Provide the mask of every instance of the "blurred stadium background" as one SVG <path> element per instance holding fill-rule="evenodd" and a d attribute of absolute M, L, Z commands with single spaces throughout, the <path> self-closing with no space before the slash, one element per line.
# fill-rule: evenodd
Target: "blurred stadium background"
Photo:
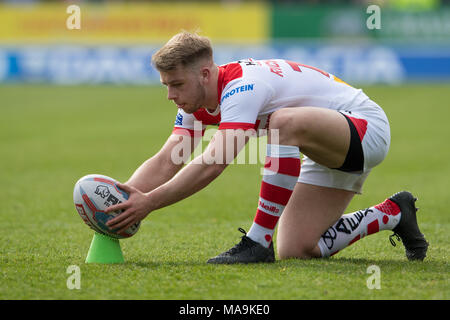
<path fill-rule="evenodd" d="M 450 223 L 449 206 L 450 157 L 448 120 L 450 111 L 450 0 L 338 1 L 237 1 L 76 1 L 0 0 L 0 182 L 0 218 L 0 299 L 382 299 L 449 299 L 448 268 Z M 260 164 L 234 167 L 200 194 L 166 208 L 145 221 L 137 235 L 122 242 L 126 263 L 118 266 L 84 264 L 93 232 L 82 223 L 72 203 L 73 186 L 80 177 L 90 173 L 102 173 L 124 182 L 141 163 L 157 152 L 172 130 L 177 110 L 166 98 L 166 90 L 159 82 L 159 75 L 150 65 L 150 56 L 174 34 L 183 29 L 200 32 L 213 40 L 216 62 L 220 64 L 243 58 L 284 58 L 319 67 L 364 90 L 387 111 L 392 127 L 392 146 L 387 159 L 369 179 L 363 196 L 354 198 L 348 213 L 378 202 L 394 192 L 405 189 L 419 195 L 420 203 L 419 223 L 431 246 L 425 264 L 406 262 L 401 244 L 392 250 L 385 232 L 370 236 L 345 250 L 334 259 L 307 261 L 281 261 L 277 264 L 218 268 L 205 264 L 206 260 L 236 243 L 240 235 L 235 228 L 251 226 L 260 189 Z M 374 263 L 382 268 L 382 290 L 367 290 L 367 267 Z M 68 290 L 68 265 L 79 265 L 82 270 L 81 290 Z M 369 29 L 367 8 L 374 3 L 381 9 L 381 29 Z M 68 30 L 66 23 L 71 14 L 66 10 L 72 3 L 80 7 L 80 29 Z M 164 313 L 178 309 L 155 303 L 152 307 L 164 306 Z"/>
<path fill-rule="evenodd" d="M 400 84 L 408 82 L 441 82 L 450 80 L 450 0 L 363 0 L 255 1 L 233 0 L 211 1 L 78 1 L 4 0 L 0 3 L 0 83 L 97 84 L 157 84 L 160 76 L 150 65 L 150 55 L 173 35 L 183 29 L 197 31 L 211 38 L 215 47 L 215 57 L 218 64 L 242 58 L 285 58 L 316 66 L 337 75 L 352 84 L 366 85 L 377 84 Z M 81 28 L 71 30 L 66 27 L 66 21 L 71 15 L 65 11 L 70 4 L 79 5 L 81 12 Z M 373 4 L 378 5 L 381 11 L 381 29 L 368 29 L 366 22 L 371 15 L 366 9 Z"/>

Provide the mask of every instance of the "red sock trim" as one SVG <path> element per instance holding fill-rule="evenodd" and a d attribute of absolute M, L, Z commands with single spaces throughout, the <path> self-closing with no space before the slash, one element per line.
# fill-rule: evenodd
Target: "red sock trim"
<path fill-rule="evenodd" d="M 271 171 L 282 174 L 299 177 L 300 172 L 300 158 L 278 158 L 274 157 L 266 156 L 265 168 Z"/>
<path fill-rule="evenodd" d="M 279 216 L 275 216 L 268 214 L 258 209 L 255 217 L 254 222 L 263 227 L 269 229 L 273 230 L 275 227 L 279 219 Z"/>
<path fill-rule="evenodd" d="M 367 234 L 369 235 L 375 233 L 377 233 L 379 230 L 379 224 L 377 219 L 372 222 L 368 224 L 367 229 Z"/>
<path fill-rule="evenodd" d="M 287 204 L 292 193 L 292 191 L 278 186 L 272 185 L 263 181 L 262 181 L 260 193 L 260 197 L 268 201 L 270 201 L 284 206 Z"/>
<path fill-rule="evenodd" d="M 375 206 L 376 209 L 386 214 L 396 216 L 394 215 L 398 215 L 400 213 L 400 209 L 398 205 L 394 202 L 389 199 L 388 199 L 383 202 Z"/>

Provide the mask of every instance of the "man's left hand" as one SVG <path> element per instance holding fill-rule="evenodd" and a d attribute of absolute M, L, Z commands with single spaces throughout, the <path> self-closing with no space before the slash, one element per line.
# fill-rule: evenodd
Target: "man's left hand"
<path fill-rule="evenodd" d="M 120 229 L 115 233 L 121 233 L 123 232 L 136 223 L 144 219 L 152 210 L 147 195 L 143 193 L 134 187 L 125 184 L 117 183 L 117 186 L 129 194 L 128 200 L 122 203 L 118 204 L 108 207 L 105 211 L 107 214 L 114 211 L 118 211 L 122 210 L 124 211 L 114 218 L 108 221 L 106 224 L 110 229 Z"/>

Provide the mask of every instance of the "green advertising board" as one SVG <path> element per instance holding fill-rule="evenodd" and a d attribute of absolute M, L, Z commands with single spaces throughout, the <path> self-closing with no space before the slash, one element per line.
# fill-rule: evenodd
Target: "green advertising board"
<path fill-rule="evenodd" d="M 404 10 L 390 9 L 386 7 L 375 7 L 379 11 L 368 10 L 369 6 L 346 6 L 283 4 L 275 4 L 272 9 L 272 24 L 271 35 L 273 39 L 280 40 L 305 39 L 366 39 L 418 41 L 425 40 L 450 42 L 450 7 L 442 7 L 425 10 Z M 370 28 L 371 22 L 375 13 L 378 13 L 379 28 Z"/>

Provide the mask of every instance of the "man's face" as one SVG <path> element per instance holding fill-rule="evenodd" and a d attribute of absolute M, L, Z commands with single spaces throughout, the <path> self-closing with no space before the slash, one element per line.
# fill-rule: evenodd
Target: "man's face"
<path fill-rule="evenodd" d="M 198 110 L 205 102 L 206 90 L 202 83 L 201 73 L 195 69 L 180 66 L 173 70 L 165 72 L 160 72 L 161 83 L 167 87 L 168 91 L 168 99 L 173 101 L 177 106 L 187 113 L 192 113 Z"/>

